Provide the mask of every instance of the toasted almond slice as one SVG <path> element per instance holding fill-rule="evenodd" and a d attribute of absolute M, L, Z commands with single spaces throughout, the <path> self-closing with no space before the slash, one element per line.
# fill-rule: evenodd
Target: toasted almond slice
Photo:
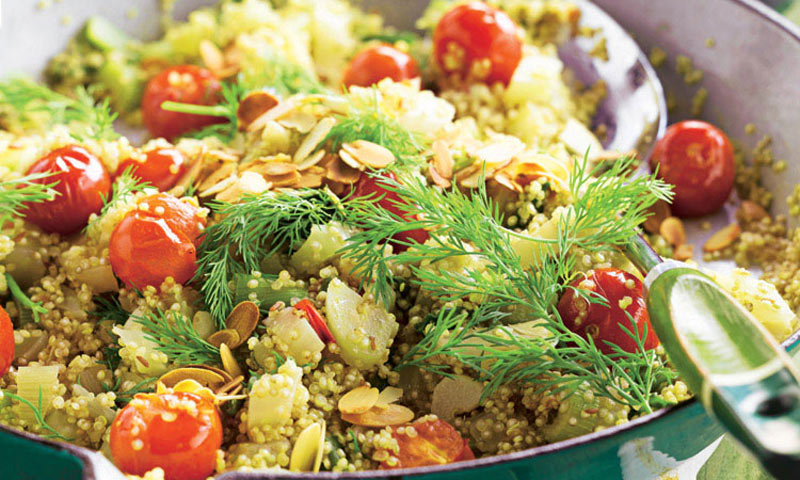
<path fill-rule="evenodd" d="M 260 317 L 259 307 L 253 301 L 243 301 L 234 307 L 234 308 L 228 316 L 225 323 L 227 328 L 235 330 L 238 334 L 240 339 L 240 344 L 247 340 L 256 328 Z M 232 348 L 236 348 L 238 345 L 231 345 Z"/>
<path fill-rule="evenodd" d="M 215 44 L 208 40 L 202 40 L 199 45 L 199 54 L 205 66 L 215 74 L 225 68 L 225 59 L 222 52 Z"/>
<path fill-rule="evenodd" d="M 517 183 L 510 179 L 506 174 L 501 172 L 496 174 L 493 178 L 498 184 L 513 192 L 520 193 L 523 191 L 522 187 Z"/>
<path fill-rule="evenodd" d="M 348 392 L 339 399 L 338 408 L 342 413 L 354 413 L 358 414 L 363 413 L 371 409 L 375 404 L 379 397 L 379 392 L 377 388 L 373 388 L 363 385 Z"/>
<path fill-rule="evenodd" d="M 290 98 L 288 100 L 281 102 L 273 108 L 267 111 L 255 119 L 247 126 L 246 130 L 249 132 L 253 132 L 264 128 L 268 123 L 277 119 L 289 112 L 297 106 Z"/>
<path fill-rule="evenodd" d="M 223 385 L 216 389 L 215 393 L 219 395 L 231 394 L 232 395 L 241 389 L 244 378 L 245 377 L 241 375 L 232 379 Z"/>
<path fill-rule="evenodd" d="M 266 177 L 273 185 L 275 188 L 279 188 L 288 187 L 298 182 L 301 178 L 300 173 L 296 171 L 285 175 L 277 176 L 272 176 Z"/>
<path fill-rule="evenodd" d="M 206 386 L 201 385 L 200 383 L 193 379 L 183 379 L 172 387 L 173 392 L 184 392 L 193 393 L 207 399 L 213 403 L 216 401 L 216 396 L 212 390 Z"/>
<path fill-rule="evenodd" d="M 241 100 L 236 112 L 240 130 L 246 130 L 251 123 L 275 107 L 280 103 L 278 98 L 266 91 L 255 91 L 250 93 Z"/>
<path fill-rule="evenodd" d="M 361 414 L 348 414 L 342 413 L 341 418 L 345 421 L 357 425 L 381 428 L 387 426 L 398 425 L 408 423 L 414 418 L 414 412 L 406 407 L 394 403 L 390 403 L 384 408 L 373 408 Z"/>
<path fill-rule="evenodd" d="M 329 116 L 320 120 L 306 136 L 298 147 L 293 157 L 294 163 L 300 163 L 308 157 L 326 137 L 336 123 L 334 118 Z"/>
<path fill-rule="evenodd" d="M 443 188 L 450 188 L 451 184 L 450 180 L 443 177 L 441 175 L 435 167 L 432 162 L 428 167 L 428 171 L 430 176 L 434 183 L 436 185 Z"/>
<path fill-rule="evenodd" d="M 343 184 L 352 184 L 358 181 L 361 176 L 361 172 L 357 169 L 349 166 L 336 155 L 328 155 L 332 158 L 327 165 L 326 178 L 336 182 L 339 182 Z"/>
<path fill-rule="evenodd" d="M 313 469 L 314 474 L 319 472 L 322 462 L 325 449 L 326 435 L 326 423 L 323 421 L 321 422 L 322 428 L 318 440 L 318 445 L 317 454 L 314 460 Z"/>
<path fill-rule="evenodd" d="M 667 218 L 671 216 L 670 206 L 664 201 L 658 200 L 647 210 L 650 215 L 649 215 L 643 224 L 643 228 L 650 233 L 658 233 L 662 222 Z"/>
<path fill-rule="evenodd" d="M 442 178 L 448 179 L 448 180 L 453 178 L 453 174 L 454 160 L 445 140 L 437 140 L 432 143 L 433 159 L 432 164 Z"/>
<path fill-rule="evenodd" d="M 235 75 L 239 72 L 239 66 L 235 65 L 229 65 L 224 68 L 215 72 L 216 75 L 221 79 L 225 79 L 231 77 Z"/>
<path fill-rule="evenodd" d="M 216 167 L 197 187 L 197 191 L 204 191 L 219 183 L 219 182 L 235 173 L 236 169 L 236 162 L 219 162 Z"/>
<path fill-rule="evenodd" d="M 289 470 L 295 472 L 318 472 L 321 463 L 322 457 L 321 453 L 324 449 L 325 423 L 313 423 L 304 429 L 299 435 L 293 446 L 289 464 Z"/>
<path fill-rule="evenodd" d="M 378 408 L 385 408 L 389 405 L 401 399 L 404 391 L 400 388 L 389 386 L 382 391 L 381 391 L 375 404 Z"/>
<path fill-rule="evenodd" d="M 327 152 L 323 149 L 321 149 L 316 152 L 308 157 L 301 163 L 297 166 L 297 170 L 302 171 L 306 170 L 313 166 L 317 164 L 323 159 Z"/>
<path fill-rule="evenodd" d="M 750 221 L 758 221 L 769 216 L 769 214 L 761 205 L 749 200 L 743 200 L 737 212 L 738 216 L 743 220 Z"/>
<path fill-rule="evenodd" d="M 296 172 L 298 167 L 295 164 L 287 162 L 276 162 L 272 161 L 261 164 L 260 172 L 266 177 L 279 177 Z"/>
<path fill-rule="evenodd" d="M 474 161 L 473 162 L 455 173 L 455 177 L 460 183 L 463 179 L 474 176 L 475 174 L 479 174 L 482 168 L 482 162 Z"/>
<path fill-rule="evenodd" d="M 307 171 L 302 174 L 299 179 L 295 183 L 291 184 L 291 187 L 296 189 L 305 188 L 316 188 L 321 186 L 323 182 L 324 177 L 324 173 L 313 172 Z"/>
<path fill-rule="evenodd" d="M 232 377 L 243 376 L 243 373 L 238 363 L 233 355 L 231 350 L 226 343 L 222 343 L 219 348 L 220 348 L 220 356 L 224 370 Z"/>
<path fill-rule="evenodd" d="M 342 145 L 342 149 L 348 152 L 354 159 L 367 167 L 374 169 L 379 169 L 384 168 L 394 162 L 395 158 L 391 151 L 384 147 L 375 143 L 363 140 L 357 140 L 350 143 L 346 143 Z"/>
<path fill-rule="evenodd" d="M 227 328 L 216 332 L 208 337 L 207 342 L 212 345 L 218 348 L 224 343 L 228 345 L 240 345 L 242 342 L 237 331 L 236 330 Z"/>
<path fill-rule="evenodd" d="M 705 243 L 703 249 L 706 252 L 714 252 L 725 248 L 729 246 L 738 238 L 741 233 L 741 229 L 738 223 L 732 223 L 712 235 Z"/>
<path fill-rule="evenodd" d="M 659 233 L 673 246 L 678 246 L 686 243 L 686 234 L 682 221 L 676 217 L 669 216 L 662 222 L 659 228 Z"/>
<path fill-rule="evenodd" d="M 486 144 L 478 149 L 474 153 L 475 157 L 487 163 L 487 170 L 492 167 L 499 168 L 498 165 L 507 165 L 517 155 L 525 149 L 525 144 L 515 137 L 501 134 L 496 134 L 491 136 L 491 142 Z"/>
<path fill-rule="evenodd" d="M 314 115 L 308 112 L 297 109 L 295 109 L 280 118 L 278 123 L 287 128 L 295 130 L 301 133 L 309 133 L 318 122 L 318 118 Z"/>
<path fill-rule="evenodd" d="M 216 184 L 205 190 L 199 191 L 198 194 L 199 197 L 208 197 L 219 193 L 229 188 L 237 182 L 239 177 L 233 172 L 230 176 L 220 181 Z"/>
<path fill-rule="evenodd" d="M 167 372 L 157 380 L 162 383 L 167 387 L 173 387 L 180 382 L 184 380 L 194 380 L 202 386 L 214 389 L 219 388 L 230 380 L 227 374 L 223 375 L 209 368 L 191 366 L 193 367 L 181 367 Z"/>
<path fill-rule="evenodd" d="M 686 243 L 679 245 L 675 248 L 673 256 L 676 260 L 685 261 L 693 257 L 694 249 L 694 244 Z"/>
<path fill-rule="evenodd" d="M 342 161 L 350 167 L 354 169 L 362 171 L 366 169 L 365 165 L 362 164 L 352 156 L 352 154 L 342 148 L 338 153 L 338 154 Z"/>

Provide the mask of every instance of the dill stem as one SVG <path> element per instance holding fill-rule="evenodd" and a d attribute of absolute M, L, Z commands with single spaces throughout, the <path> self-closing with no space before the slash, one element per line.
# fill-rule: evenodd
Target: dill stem
<path fill-rule="evenodd" d="M 222 117 L 227 117 L 230 112 L 225 106 L 219 105 L 207 106 L 209 105 L 199 105 L 184 103 L 170 101 L 166 101 L 161 104 L 161 109 L 168 111 L 198 115 L 202 115 Z"/>
<path fill-rule="evenodd" d="M 36 323 L 39 323 L 39 314 L 44 314 L 48 313 L 48 309 L 44 308 L 41 303 L 32 301 L 22 290 L 13 278 L 9 273 L 4 273 L 8 287 L 8 288 L 12 295 L 22 306 L 31 310 Z"/>

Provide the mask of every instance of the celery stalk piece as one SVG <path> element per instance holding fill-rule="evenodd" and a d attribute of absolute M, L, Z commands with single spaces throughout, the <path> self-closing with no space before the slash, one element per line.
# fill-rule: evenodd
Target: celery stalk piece
<path fill-rule="evenodd" d="M 84 28 L 84 36 L 90 45 L 104 52 L 114 50 L 122 49 L 131 42 L 131 38 L 117 27 L 112 24 L 107 20 L 101 17 L 93 16 L 88 19 Z"/>
<path fill-rule="evenodd" d="M 41 410 L 42 417 L 44 417 L 49 409 L 51 400 L 55 396 L 54 387 L 59 383 L 58 376 L 58 366 L 24 366 L 19 368 L 17 376 L 17 395 L 26 400 Z M 20 411 L 20 418 L 25 421 L 28 425 L 33 425 L 38 424 L 35 413 L 31 408 L 23 405 Z"/>
<path fill-rule="evenodd" d="M 276 303 L 280 301 L 287 305 L 291 304 L 292 299 L 302 299 L 307 297 L 308 293 L 306 289 L 297 287 L 287 287 L 276 289 L 272 287 L 272 280 L 264 277 L 245 274 L 237 274 L 234 279 L 234 305 L 244 301 L 253 301 L 259 304 L 262 313 L 266 312 Z"/>

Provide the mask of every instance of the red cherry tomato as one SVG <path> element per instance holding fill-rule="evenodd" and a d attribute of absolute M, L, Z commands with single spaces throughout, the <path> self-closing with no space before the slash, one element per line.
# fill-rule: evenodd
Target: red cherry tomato
<path fill-rule="evenodd" d="M 222 444 L 222 424 L 217 410 L 210 401 L 193 393 L 179 392 L 162 394 L 137 394 L 133 400 L 117 414 L 110 431 L 110 448 L 114 463 L 126 474 L 142 475 L 156 467 L 164 469 L 166 480 L 204 480 L 213 473 L 216 465 L 216 452 Z"/>
<path fill-rule="evenodd" d="M 405 203 L 395 191 L 387 189 L 385 184 L 380 179 L 363 173 L 355 185 L 354 197 L 374 197 L 383 196 L 377 203 L 380 207 L 408 221 L 414 221 L 413 217 L 401 209 L 398 205 Z M 416 229 L 397 233 L 392 240 L 403 241 L 415 241 L 418 243 L 422 243 L 429 238 L 428 232 L 423 229 Z M 403 252 L 409 247 L 396 242 L 391 242 L 395 252 Z M 385 178 L 395 181 L 397 180 L 396 176 L 391 172 L 387 172 L 382 174 Z"/>
<path fill-rule="evenodd" d="M 89 217 L 93 213 L 99 213 L 103 205 L 103 199 L 109 196 L 111 188 L 111 180 L 106 170 L 98 158 L 83 147 L 73 145 L 54 150 L 38 160 L 29 169 L 27 174 L 50 173 L 52 174 L 35 182 L 43 184 L 58 183 L 52 188 L 59 193 L 51 200 L 39 203 L 27 204 L 27 208 L 24 212 L 27 220 L 47 232 L 67 235 L 76 232 L 86 225 Z"/>
<path fill-rule="evenodd" d="M 455 6 L 441 18 L 434 31 L 433 38 L 435 59 L 441 69 L 447 74 L 457 74 L 465 78 L 474 73 L 473 66 L 474 62 L 488 62 L 488 68 L 482 80 L 489 84 L 499 83 L 508 84 L 522 57 L 522 41 L 519 36 L 517 26 L 507 14 L 482 2 L 474 2 Z"/>
<path fill-rule="evenodd" d="M 0 305 L 0 377 L 3 377 L 8 371 L 14 358 L 15 348 L 15 344 L 13 332 L 13 325 L 7 312 Z"/>
<path fill-rule="evenodd" d="M 173 187 L 185 172 L 187 162 L 183 153 L 175 148 L 161 148 L 142 153 L 141 156 L 127 158 L 119 166 L 115 175 L 119 175 L 130 169 L 133 176 L 152 185 L 161 191 L 167 190 Z"/>
<path fill-rule="evenodd" d="M 167 277 L 172 277 L 177 283 L 184 284 L 194 276 L 196 269 L 196 247 L 206 221 L 199 216 L 200 209 L 166 194 L 160 193 L 141 200 L 135 209 L 128 213 L 112 232 L 109 245 L 109 258 L 114 273 L 128 285 L 141 289 L 149 285 L 158 288 Z"/>
<path fill-rule="evenodd" d="M 735 170 L 732 145 L 726 135 L 716 127 L 703 121 L 691 120 L 677 123 L 670 126 L 663 137 L 657 142 L 650 159 L 651 167 L 658 167 L 658 176 L 666 182 L 674 185 L 675 195 L 672 206 L 672 212 L 679 217 L 695 217 L 715 212 L 723 205 L 730 195 L 734 184 Z"/>
<path fill-rule="evenodd" d="M 295 309 L 304 313 L 308 322 L 320 338 L 325 344 L 330 343 L 335 343 L 335 339 L 329 329 L 325 320 L 318 311 L 309 299 L 303 299 L 294 306 Z"/>
<path fill-rule="evenodd" d="M 590 302 L 586 299 L 577 295 L 573 289 L 567 290 L 558 303 L 557 309 L 564 323 L 568 328 L 584 337 L 591 335 L 599 350 L 607 354 L 614 354 L 614 349 L 605 342 L 616 344 L 626 352 L 634 352 L 638 349 L 636 341 L 619 327 L 620 323 L 633 333 L 633 326 L 626 313 L 635 321 L 639 337 L 644 339 L 644 347 L 649 350 L 656 347 L 659 342 L 651 325 L 643 296 L 643 284 L 638 278 L 631 274 L 615 268 L 591 269 L 585 276 L 573 282 L 572 287 L 592 292 L 606 299 L 608 306 Z M 648 335 L 642 338 L 646 326 Z"/>
<path fill-rule="evenodd" d="M 149 81 L 145 89 L 142 100 L 142 108 L 143 122 L 152 135 L 171 139 L 185 133 L 200 129 L 206 126 L 226 121 L 220 117 L 182 113 L 163 110 L 161 106 L 163 102 L 170 101 L 200 105 L 214 105 L 218 103 L 221 87 L 218 79 L 210 70 L 192 65 L 182 65 L 167 68 Z"/>
<path fill-rule="evenodd" d="M 398 461 L 396 465 L 389 465 L 386 461 L 381 464 L 381 469 L 409 468 L 414 467 L 446 464 L 475 458 L 465 439 L 446 421 L 439 419 L 432 420 L 428 417 L 424 417 L 414 422 L 406 425 L 402 433 L 398 433 L 398 428 L 393 429 L 392 437 L 397 441 L 399 450 L 395 456 Z M 410 436 L 407 432 L 409 428 L 413 428 L 417 435 Z"/>
<path fill-rule="evenodd" d="M 390 78 L 397 82 L 418 77 L 419 73 L 416 61 L 409 55 L 389 45 L 378 45 L 363 50 L 353 58 L 345 72 L 343 79 L 344 85 L 348 87 L 355 85 L 365 87 L 372 85 L 385 78 Z"/>

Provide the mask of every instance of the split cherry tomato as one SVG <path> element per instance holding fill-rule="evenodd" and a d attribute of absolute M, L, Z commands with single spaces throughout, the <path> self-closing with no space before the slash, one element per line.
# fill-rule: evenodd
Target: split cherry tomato
<path fill-rule="evenodd" d="M 196 270 L 196 246 L 199 242 L 206 220 L 200 216 L 201 209 L 186 202 L 181 201 L 168 194 L 160 193 L 140 200 L 136 209 L 128 213 L 112 232 L 109 245 L 109 258 L 114 273 L 128 285 L 141 289 L 149 285 L 158 288 L 167 277 L 171 277 L 178 283 L 184 284 L 192 278 Z"/>
<path fill-rule="evenodd" d="M 111 181 L 107 171 L 98 158 L 83 147 L 72 145 L 54 150 L 38 160 L 28 170 L 27 174 L 50 173 L 52 174 L 34 182 L 44 184 L 56 183 L 53 189 L 59 193 L 51 200 L 43 202 L 27 204 L 27 208 L 24 212 L 27 220 L 49 233 L 56 233 L 67 235 L 76 232 L 86 225 L 89 217 L 93 213 L 99 213 L 103 205 L 103 198 L 107 198 L 111 189 Z"/>
<path fill-rule="evenodd" d="M 14 358 L 15 348 L 15 344 L 13 332 L 13 325 L 7 312 L 0 305 L 0 377 L 3 377 L 8 371 Z"/>
<path fill-rule="evenodd" d="M 651 167 L 658 167 L 658 176 L 666 182 L 674 185 L 675 195 L 672 206 L 672 212 L 679 217 L 695 217 L 712 213 L 719 209 L 729 197 L 734 185 L 735 169 L 732 146 L 726 135 L 716 127 L 703 121 L 689 120 L 671 125 L 663 136 L 656 144 L 650 159 Z"/>
<path fill-rule="evenodd" d="M 354 197 L 383 197 L 376 203 L 382 208 L 408 221 L 414 221 L 413 217 L 401 209 L 398 205 L 405 203 L 395 191 L 387 189 L 387 185 L 378 178 L 363 173 L 355 185 Z M 408 242 L 413 240 L 421 244 L 429 238 L 428 232 L 423 229 L 416 229 L 397 233 L 392 240 Z M 395 252 L 403 252 L 409 247 L 396 242 L 392 242 Z M 397 180 L 396 176 L 390 172 L 382 174 L 385 178 L 395 181 Z"/>
<path fill-rule="evenodd" d="M 519 36 L 517 26 L 507 14 L 482 2 L 472 2 L 454 7 L 441 18 L 434 31 L 433 38 L 435 59 L 441 69 L 447 74 L 458 74 L 464 78 L 478 74 L 477 80 L 481 80 L 488 84 L 501 83 L 507 86 L 522 57 L 522 41 Z M 477 62 L 486 63 L 485 65 L 472 66 Z"/>
<path fill-rule="evenodd" d="M 127 158 L 118 167 L 116 175 L 121 174 L 130 168 L 133 176 L 149 183 L 162 192 L 173 187 L 185 172 L 187 167 L 187 160 L 182 152 L 174 148 L 160 148 L 142 153 L 140 156 Z"/>
<path fill-rule="evenodd" d="M 626 352 L 635 352 L 638 348 L 635 340 L 620 328 L 620 324 L 633 333 L 634 329 L 626 313 L 636 322 L 636 330 L 643 341 L 645 349 L 654 349 L 659 342 L 651 325 L 643 296 L 643 284 L 638 278 L 627 272 L 614 268 L 590 270 L 585 276 L 573 282 L 572 287 L 594 293 L 606 299 L 608 306 L 590 302 L 585 298 L 580 298 L 573 289 L 568 289 L 561 298 L 557 306 L 558 311 L 564 323 L 568 328 L 584 337 L 591 336 L 599 350 L 607 354 L 614 354 L 614 349 L 605 342 L 616 344 Z M 646 326 L 647 336 L 643 337 Z"/>
<path fill-rule="evenodd" d="M 348 87 L 355 85 L 365 87 L 372 85 L 385 78 L 390 78 L 397 82 L 418 77 L 419 73 L 416 61 L 409 55 L 389 45 L 378 45 L 366 49 L 357 54 L 351 61 L 345 72 L 343 79 L 344 85 Z"/>
<path fill-rule="evenodd" d="M 405 426 L 404 433 L 399 433 L 397 428 L 393 429 L 392 435 L 397 442 L 399 449 L 396 455 L 398 461 L 396 465 L 390 466 L 386 461 L 381 464 L 382 469 L 408 468 L 415 467 L 446 464 L 475 458 L 465 439 L 446 421 L 439 419 L 432 420 L 428 417 L 424 417 Z M 414 428 L 416 436 L 409 436 L 407 432 L 409 428 Z"/>
<path fill-rule="evenodd" d="M 110 431 L 110 448 L 114 463 L 126 474 L 141 475 L 156 467 L 164 469 L 166 480 L 204 480 L 213 473 L 216 465 L 217 451 L 222 442 L 222 424 L 215 406 L 208 400 L 196 394 L 184 392 L 156 394 L 137 394 L 132 401 L 117 414 Z"/>
<path fill-rule="evenodd" d="M 328 327 L 326 322 L 311 301 L 307 299 L 304 299 L 294 305 L 294 309 L 298 311 L 303 312 L 308 322 L 320 338 L 325 344 L 332 343 L 336 343 L 334 338 Z"/>
<path fill-rule="evenodd" d="M 200 129 L 206 126 L 226 121 L 220 117 L 166 111 L 161 108 L 162 102 L 169 101 L 199 105 L 214 105 L 218 103 L 221 87 L 219 79 L 209 70 L 193 65 L 183 65 L 167 68 L 149 81 L 145 89 L 142 100 L 142 110 L 143 122 L 152 135 L 171 139 L 185 133 Z"/>

